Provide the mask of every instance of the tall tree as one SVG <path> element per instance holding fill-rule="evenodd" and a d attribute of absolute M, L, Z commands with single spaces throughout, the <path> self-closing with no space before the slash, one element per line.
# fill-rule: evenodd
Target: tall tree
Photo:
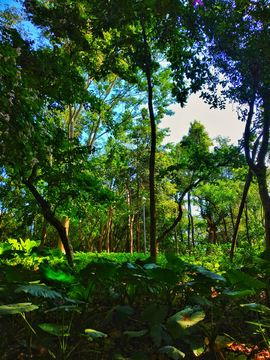
<path fill-rule="evenodd" d="M 270 35 L 269 22 L 270 10 L 268 1 L 252 2 L 231 1 L 210 1 L 214 5 L 208 13 L 202 16 L 211 45 L 210 52 L 213 58 L 213 63 L 223 75 L 222 84 L 228 87 L 223 94 L 243 106 L 240 114 L 241 119 L 246 121 L 244 137 L 244 147 L 246 160 L 251 170 L 257 177 L 260 196 L 265 215 L 266 248 L 270 248 L 270 198 L 268 190 L 266 164 L 268 158 L 269 136 L 269 130 L 270 122 L 269 118 L 270 78 L 269 72 L 270 52 L 268 44 Z M 259 142 L 257 155 L 253 158 L 252 151 L 258 137 Z M 216 96 L 206 96 L 212 103 Z"/>

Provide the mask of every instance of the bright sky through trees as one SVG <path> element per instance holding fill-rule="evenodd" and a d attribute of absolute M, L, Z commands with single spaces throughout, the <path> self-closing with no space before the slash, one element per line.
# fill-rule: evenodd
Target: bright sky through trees
<path fill-rule="evenodd" d="M 213 109 L 201 99 L 199 97 L 199 93 L 191 95 L 186 106 L 182 109 L 179 104 L 175 104 L 170 107 L 176 114 L 172 116 L 165 116 L 160 126 L 162 128 L 169 127 L 171 132 L 169 137 L 166 138 L 167 141 L 176 143 L 180 141 L 184 135 L 187 135 L 190 124 L 192 122 L 196 119 L 204 125 L 209 135 L 212 139 L 220 135 L 231 138 L 231 143 L 238 145 L 238 140 L 241 139 L 244 131 L 245 122 L 238 121 L 236 105 L 227 103 L 225 110 Z"/>

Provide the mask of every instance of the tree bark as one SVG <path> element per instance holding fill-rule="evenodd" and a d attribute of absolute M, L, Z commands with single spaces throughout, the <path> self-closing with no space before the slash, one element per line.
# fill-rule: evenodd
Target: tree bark
<path fill-rule="evenodd" d="M 267 168 L 265 165 L 266 156 L 268 152 L 270 119 L 269 118 L 269 99 L 267 93 L 263 101 L 264 115 L 263 122 L 262 139 L 260 147 L 256 161 L 256 165 L 253 158 L 251 158 L 250 152 L 250 148 L 251 126 L 254 108 L 255 98 L 255 93 L 249 105 L 249 111 L 245 129 L 244 138 L 245 155 L 248 164 L 250 168 L 255 174 L 257 178 L 258 182 L 259 189 L 259 193 L 264 211 L 265 223 L 265 241 L 266 249 L 270 249 L 270 197 L 268 191 L 266 172 Z"/>
<path fill-rule="evenodd" d="M 44 246 L 46 240 L 47 232 L 46 220 L 44 217 L 43 222 L 41 236 L 41 242 L 38 248 L 40 249 L 38 250 L 42 250 Z"/>
<path fill-rule="evenodd" d="M 62 218 L 62 223 L 63 227 L 66 229 L 66 233 L 68 237 L 70 225 L 70 219 L 64 215 Z M 60 237 L 60 235 L 58 241 L 58 246 L 57 246 L 61 251 L 64 254 L 66 254 L 66 252 L 62 241 Z"/>
<path fill-rule="evenodd" d="M 150 250 L 152 258 L 155 263 L 157 262 L 158 247 L 156 237 L 156 213 L 155 190 L 155 164 L 156 142 L 156 126 L 154 113 L 153 106 L 153 90 L 151 78 L 151 62 L 152 62 L 148 44 L 147 39 L 144 23 L 142 20 L 141 23 L 143 32 L 144 44 L 145 70 L 145 74 L 147 79 L 148 89 L 148 107 L 150 119 L 151 129 L 151 146 L 149 166 L 149 179 L 150 201 Z"/>
<path fill-rule="evenodd" d="M 248 192 L 252 179 L 252 172 L 253 171 L 249 170 L 245 184 L 241 201 L 239 209 L 235 226 L 234 231 L 233 237 L 230 254 L 230 260 L 232 263 L 233 259 L 235 250 L 239 228 L 240 223 L 244 207 Z"/>
<path fill-rule="evenodd" d="M 103 235 L 104 227 L 103 222 L 104 221 L 100 220 L 100 232 L 98 240 L 98 244 L 97 249 L 98 253 L 101 253 L 102 251 L 102 247 Z"/>
<path fill-rule="evenodd" d="M 251 247 L 252 245 L 252 239 L 250 238 L 249 231 L 249 226 L 248 222 L 249 224 L 248 213 L 248 208 L 246 203 L 245 205 L 245 217 L 246 231 L 248 243 L 249 243 Z"/>

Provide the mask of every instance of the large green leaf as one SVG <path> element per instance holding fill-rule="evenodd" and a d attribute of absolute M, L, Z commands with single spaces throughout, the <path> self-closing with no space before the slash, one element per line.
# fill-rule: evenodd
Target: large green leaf
<path fill-rule="evenodd" d="M 43 272 L 47 279 L 48 279 L 66 284 L 71 284 L 75 282 L 75 278 L 66 272 L 64 272 L 61 270 L 55 270 L 50 267 L 42 265 L 40 267 L 41 272 Z"/>
<path fill-rule="evenodd" d="M 127 336 L 129 338 L 140 337 L 144 335 L 149 331 L 145 329 L 138 331 L 127 331 L 123 332 L 123 336 Z"/>
<path fill-rule="evenodd" d="M 68 330 L 68 326 L 64 326 L 50 323 L 46 323 L 42 324 L 37 325 L 43 330 L 48 333 L 52 335 L 59 336 L 65 336 L 65 337 L 69 336 Z"/>
<path fill-rule="evenodd" d="M 197 335 L 193 335 L 191 336 L 187 336 L 185 339 L 185 341 L 189 343 L 191 349 L 196 357 L 201 355 L 204 351 L 204 345 L 205 347 L 204 340 L 201 336 Z"/>
<path fill-rule="evenodd" d="M 157 325 L 153 326 L 152 326 L 150 330 L 150 335 L 153 341 L 157 347 L 160 347 L 163 341 L 168 345 L 172 343 L 172 338 L 171 336 L 166 329 L 164 325 L 160 324 Z"/>
<path fill-rule="evenodd" d="M 127 306 L 122 306 L 118 305 L 120 306 L 115 307 L 115 311 L 116 311 L 121 321 L 123 321 L 129 316 L 133 315 L 133 314 L 135 311 L 131 307 Z"/>
<path fill-rule="evenodd" d="M 254 295 L 257 293 L 252 289 L 247 289 L 243 290 L 239 289 L 225 289 L 222 294 L 229 296 L 236 297 L 242 297 L 248 295 Z"/>
<path fill-rule="evenodd" d="M 97 262 L 92 262 L 87 265 L 84 269 L 80 271 L 80 275 L 85 279 L 89 279 L 89 277 L 93 280 L 97 281 L 101 279 L 101 280 L 105 280 L 110 279 L 114 276 L 116 269 L 118 266 L 118 264 L 111 262 L 107 260 L 101 259 Z"/>
<path fill-rule="evenodd" d="M 15 291 L 17 293 L 23 292 L 28 293 L 34 296 L 39 297 L 49 298 L 52 299 L 56 298 L 60 298 L 62 297 L 61 294 L 53 290 L 50 289 L 52 288 L 43 284 L 30 284 L 28 285 L 19 285 Z"/>
<path fill-rule="evenodd" d="M 174 338 L 181 336 L 186 328 L 196 325 L 198 322 L 202 321 L 205 317 L 205 313 L 202 311 L 198 311 L 194 312 L 192 308 L 187 308 L 177 313 L 171 317 L 167 319 L 167 326 Z"/>
<path fill-rule="evenodd" d="M 178 272 L 181 271 L 185 270 L 186 268 L 185 262 L 182 260 L 181 260 L 179 256 L 174 254 L 165 254 L 166 260 L 169 262 L 166 264 L 166 268 L 168 268 Z"/>
<path fill-rule="evenodd" d="M 97 331 L 93 329 L 85 329 L 85 333 L 88 335 L 91 340 L 91 341 L 97 339 L 102 338 L 106 338 L 107 336 L 107 334 Z"/>
<path fill-rule="evenodd" d="M 163 268 L 154 268 L 152 269 L 147 271 L 148 276 L 149 276 L 157 282 L 166 285 L 177 285 L 179 282 L 179 278 L 175 272 L 169 269 Z"/>
<path fill-rule="evenodd" d="M 190 264 L 186 263 L 186 265 L 191 271 L 199 273 L 204 276 L 213 280 L 226 281 L 226 279 L 220 275 L 208 270 L 204 269 L 204 268 L 197 265 Z"/>
<path fill-rule="evenodd" d="M 159 352 L 163 354 L 167 354 L 170 357 L 175 360 L 181 359 L 185 357 L 185 354 L 176 348 L 172 346 L 165 346 L 160 349 L 159 348 Z"/>
<path fill-rule="evenodd" d="M 142 314 L 142 319 L 152 325 L 153 326 L 162 323 L 166 317 L 166 316 L 168 312 L 168 305 L 164 305 L 159 308 L 157 306 L 155 303 L 151 303 L 149 304 L 148 304 Z"/>
<path fill-rule="evenodd" d="M 39 308 L 37 305 L 32 305 L 32 303 L 17 303 L 15 304 L 11 304 L 1 305 L 0 308 L 0 315 L 11 315 L 20 313 L 29 312 L 35 310 Z"/>
<path fill-rule="evenodd" d="M 245 288 L 246 289 L 265 289 L 266 285 L 266 284 L 256 278 L 249 275 L 242 271 L 234 269 L 231 269 L 227 271 L 227 275 L 233 286 L 234 285 L 240 285 L 244 291 Z"/>
<path fill-rule="evenodd" d="M 213 304 L 213 303 L 204 297 L 203 297 L 199 295 L 194 295 L 190 297 L 189 296 L 189 301 L 193 303 L 195 303 L 202 306 L 212 306 Z"/>

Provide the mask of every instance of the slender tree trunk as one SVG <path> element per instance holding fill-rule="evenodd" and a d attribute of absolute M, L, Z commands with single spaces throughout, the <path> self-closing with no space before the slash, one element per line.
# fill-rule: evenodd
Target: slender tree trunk
<path fill-rule="evenodd" d="M 136 223 L 136 250 L 138 254 L 140 251 L 140 233 L 141 235 L 140 228 L 140 213 L 138 209 L 137 213 L 136 218 L 137 216 Z"/>
<path fill-rule="evenodd" d="M 270 249 L 270 197 L 268 191 L 267 181 L 266 174 L 266 167 L 257 170 L 256 174 L 258 182 L 259 188 L 259 192 L 262 203 L 263 209 L 264 209 L 265 229 L 265 239 L 266 249 Z"/>
<path fill-rule="evenodd" d="M 98 244 L 97 249 L 98 253 L 101 253 L 102 251 L 102 245 L 103 237 L 104 227 L 103 222 L 104 221 L 100 220 L 100 232 L 98 240 Z"/>
<path fill-rule="evenodd" d="M 107 253 L 110 253 L 110 235 L 112 220 L 112 214 L 115 207 L 113 207 L 109 206 L 107 221 L 106 230 L 106 249 Z"/>
<path fill-rule="evenodd" d="M 246 231 L 248 243 L 250 244 L 251 247 L 252 245 L 252 239 L 250 238 L 249 231 L 249 224 L 248 211 L 247 202 L 245 205 L 245 217 Z"/>
<path fill-rule="evenodd" d="M 126 184 L 127 203 L 129 208 L 128 223 L 128 238 L 127 251 L 128 251 L 132 254 L 134 249 L 133 242 L 133 230 L 134 216 L 132 206 L 131 193 L 128 181 Z"/>
<path fill-rule="evenodd" d="M 140 202 L 139 198 L 140 194 L 140 182 L 138 178 L 138 173 L 137 176 L 137 204 L 136 209 L 137 207 L 136 216 L 136 249 L 138 254 L 140 251 L 140 234 L 141 236 L 140 227 Z"/>
<path fill-rule="evenodd" d="M 233 215 L 232 207 L 230 207 L 230 217 L 232 225 L 233 231 L 235 230 L 235 227 Z"/>
<path fill-rule="evenodd" d="M 235 250 L 239 228 L 240 223 L 246 199 L 250 185 L 252 178 L 252 172 L 250 169 L 249 171 L 244 188 L 244 189 L 240 205 L 239 209 L 235 226 L 234 231 L 233 237 L 230 254 L 230 260 L 232 263 L 233 259 Z"/>
<path fill-rule="evenodd" d="M 153 91 L 151 77 L 151 65 L 152 61 L 147 40 L 147 36 L 145 30 L 144 22 L 141 21 L 143 31 L 144 45 L 145 69 L 145 74 L 147 79 L 148 89 L 148 106 L 150 118 L 151 130 L 151 146 L 149 166 L 149 179 L 150 201 L 150 249 L 151 255 L 155 263 L 157 262 L 158 247 L 156 239 L 156 212 L 155 189 L 155 164 L 156 142 L 156 126 L 154 113 L 153 106 Z"/>
<path fill-rule="evenodd" d="M 179 244 L 177 233 L 177 228 L 176 226 L 174 230 L 175 244 L 175 251 L 177 255 L 179 253 L 179 249 L 178 242 Z"/>
<path fill-rule="evenodd" d="M 110 232 L 109 241 L 110 253 L 113 252 L 113 219 L 111 215 L 110 228 Z"/>
<path fill-rule="evenodd" d="M 228 234 L 227 227 L 226 219 L 224 217 L 223 221 L 224 229 L 225 238 L 225 242 L 226 244 L 229 243 L 229 238 Z"/>
<path fill-rule="evenodd" d="M 265 239 L 266 249 L 270 249 L 270 197 L 268 191 L 265 162 L 268 151 L 269 141 L 270 115 L 269 117 L 270 107 L 270 103 L 268 94 L 267 93 L 263 99 L 264 116 L 263 121 L 262 139 L 255 165 L 254 158 L 253 156 L 251 159 L 250 150 L 251 126 L 252 122 L 254 108 L 255 98 L 255 89 L 253 96 L 249 104 L 249 111 L 246 123 L 245 131 L 244 136 L 244 140 L 245 154 L 247 162 L 250 168 L 255 174 L 257 178 L 259 188 L 259 192 L 262 204 L 264 210 L 265 222 Z"/>
<path fill-rule="evenodd" d="M 43 222 L 41 236 L 41 242 L 39 246 L 39 249 L 42 250 L 44 246 L 46 239 L 47 233 L 47 229 L 46 220 L 47 219 L 43 218 Z"/>
<path fill-rule="evenodd" d="M 2 242 L 3 231 L 2 224 L 3 217 L 1 213 L 0 216 L 0 242 Z"/>
<path fill-rule="evenodd" d="M 190 214 L 188 214 L 188 228 L 187 233 L 188 247 L 191 252 L 191 248 L 190 235 L 190 221 L 191 223 L 190 218 Z"/>

